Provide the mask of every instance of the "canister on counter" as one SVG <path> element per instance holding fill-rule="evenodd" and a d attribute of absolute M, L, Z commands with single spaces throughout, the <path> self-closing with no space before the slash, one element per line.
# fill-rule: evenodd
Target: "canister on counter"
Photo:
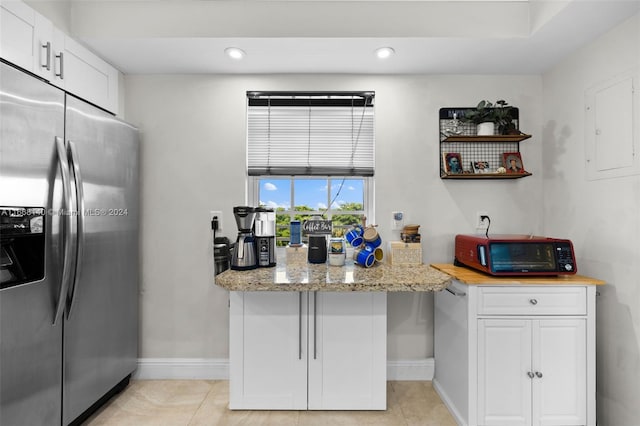
<path fill-rule="evenodd" d="M 301 224 L 299 220 L 292 220 L 290 223 L 290 246 L 299 246 L 302 244 L 301 241 Z"/>
<path fill-rule="evenodd" d="M 345 240 L 342 238 L 331 238 L 329 245 L 329 255 L 328 253 L 329 260 L 329 264 L 333 266 L 342 266 L 345 264 L 346 254 L 346 249 Z"/>

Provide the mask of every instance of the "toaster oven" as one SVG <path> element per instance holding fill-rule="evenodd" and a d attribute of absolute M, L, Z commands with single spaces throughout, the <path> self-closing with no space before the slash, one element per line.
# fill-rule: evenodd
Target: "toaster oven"
<path fill-rule="evenodd" d="M 455 235 L 455 258 L 454 263 L 459 266 L 467 266 L 495 276 L 543 275 L 570 275 L 577 273 L 577 268 L 573 246 L 570 240 L 537 236 L 519 235 L 499 235 L 488 237 L 477 235 Z"/>

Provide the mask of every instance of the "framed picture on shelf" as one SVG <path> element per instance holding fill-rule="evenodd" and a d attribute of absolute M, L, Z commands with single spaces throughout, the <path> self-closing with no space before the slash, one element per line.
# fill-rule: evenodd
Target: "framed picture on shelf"
<path fill-rule="evenodd" d="M 460 153 L 443 153 L 443 159 L 445 171 L 450 174 L 459 174 L 463 173 L 462 161 Z"/>
<path fill-rule="evenodd" d="M 518 152 L 506 152 L 502 154 L 503 158 L 503 166 L 506 170 L 506 173 L 510 174 L 521 173 L 525 173 L 525 171 L 520 153 Z"/>
<path fill-rule="evenodd" d="M 491 171 L 489 168 L 489 162 L 487 161 L 474 161 L 472 162 L 471 163 L 472 169 L 474 173 L 491 173 Z"/>

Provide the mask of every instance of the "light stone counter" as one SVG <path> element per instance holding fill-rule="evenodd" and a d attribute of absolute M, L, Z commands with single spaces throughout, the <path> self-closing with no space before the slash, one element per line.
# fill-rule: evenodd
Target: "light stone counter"
<path fill-rule="evenodd" d="M 215 277 L 215 283 L 219 286 L 231 291 L 337 291 L 341 292 L 360 291 L 409 292 L 434 291 L 442 290 L 450 284 L 452 277 L 433 268 L 428 265 L 400 266 L 378 263 L 368 269 L 354 264 L 353 260 L 347 258 L 345 266 L 332 266 L 328 264 L 311 264 L 304 262 L 298 262 L 287 265 L 281 255 L 276 266 L 271 268 L 260 268 L 244 271 L 227 270 Z"/>

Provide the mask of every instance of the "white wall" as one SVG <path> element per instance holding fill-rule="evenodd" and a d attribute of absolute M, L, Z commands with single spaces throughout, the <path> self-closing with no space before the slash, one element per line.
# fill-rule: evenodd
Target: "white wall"
<path fill-rule="evenodd" d="M 71 34 L 70 27 L 70 4 L 69 0 L 42 1 L 43 0 L 26 0 L 25 3 L 52 21 L 55 26 L 67 34 Z"/>
<path fill-rule="evenodd" d="M 572 239 L 577 250 L 578 268 L 581 273 L 608 281 L 597 301 L 597 403 L 598 425 L 637 425 L 640 421 L 640 302 L 640 250 L 638 244 L 640 237 L 640 175 L 589 181 L 585 169 L 585 90 L 633 69 L 637 77 L 640 64 L 640 15 L 636 15 L 607 34 L 569 57 L 554 69 L 543 76 L 544 128 L 542 132 L 544 189 L 544 229 L 547 234 L 555 234 Z M 640 125 L 640 105 L 636 104 L 635 116 L 636 126 Z"/>
<path fill-rule="evenodd" d="M 127 119 L 142 129 L 142 239 L 141 358 L 228 358 L 228 323 L 227 292 L 213 285 L 213 267 L 209 225 L 209 210 L 223 210 L 225 235 L 235 239 L 235 226 L 231 207 L 245 203 L 245 91 L 250 90 L 374 90 L 376 94 L 376 216 L 384 242 L 399 237 L 390 231 L 391 211 L 404 210 L 407 222 L 421 224 L 425 262 L 451 262 L 453 258 L 453 238 L 455 234 L 473 232 L 475 212 L 482 209 L 490 213 L 493 232 L 538 232 L 542 231 L 541 124 L 541 80 L 539 76 L 369 76 L 347 75 L 191 76 L 182 75 L 158 76 L 125 76 Z M 521 129 L 534 135 L 522 145 L 524 165 L 535 175 L 523 179 L 500 181 L 444 181 L 439 178 L 438 109 L 445 106 L 470 106 L 485 98 L 492 100 L 502 98 L 521 108 Z M 389 298 L 388 351 L 390 360 L 424 359 L 433 356 L 432 294 L 391 294 Z"/>

